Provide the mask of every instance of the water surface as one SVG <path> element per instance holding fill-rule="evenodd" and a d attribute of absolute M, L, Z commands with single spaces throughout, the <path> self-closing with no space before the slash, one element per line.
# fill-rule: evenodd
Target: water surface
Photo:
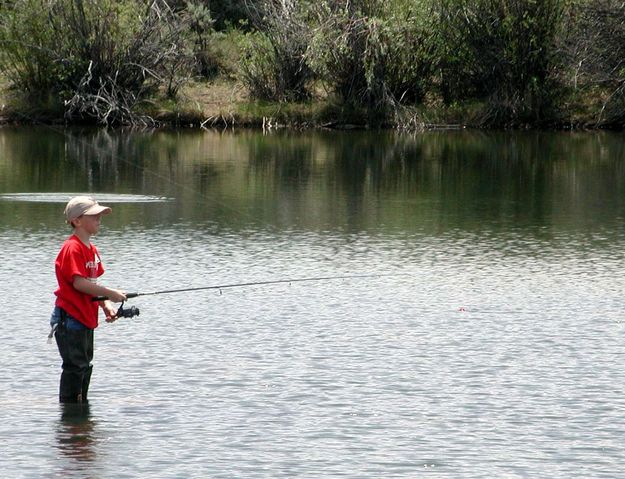
<path fill-rule="evenodd" d="M 0 283 L 5 296 L 0 381 L 0 467 L 7 477 L 421 477 L 619 477 L 625 460 L 624 338 L 622 297 L 625 242 L 625 141 L 617 134 L 444 132 L 413 135 L 373 132 L 327 132 L 287 133 L 168 131 L 146 133 L 0 128 Z M 269 285 L 145 297 L 130 301 L 141 309 L 140 317 L 101 325 L 96 332 L 95 364 L 88 411 L 63 410 L 56 401 L 60 363 L 55 346 L 46 344 L 47 322 L 54 298 L 53 260 L 69 229 L 61 215 L 67 196 L 89 192 L 113 207 L 96 239 L 107 271 L 102 282 L 133 292 L 301 277 L 390 273 L 398 276 Z"/>

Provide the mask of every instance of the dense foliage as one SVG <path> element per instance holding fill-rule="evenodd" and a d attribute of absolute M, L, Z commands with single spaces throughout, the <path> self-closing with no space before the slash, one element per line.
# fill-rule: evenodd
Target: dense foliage
<path fill-rule="evenodd" d="M 310 29 L 305 20 L 305 9 L 295 0 L 286 0 L 281 2 L 265 1 L 250 9 L 250 14 L 257 32 L 249 34 L 241 61 L 241 78 L 254 97 L 275 101 L 297 101 L 309 98 L 310 94 L 309 90 L 312 72 L 305 59 L 305 55 L 309 41 Z"/>
<path fill-rule="evenodd" d="M 161 0 L 0 0 L 0 66 L 15 88 L 39 99 L 57 100 L 69 118 L 94 118 L 103 123 L 136 123 L 136 106 L 145 98 L 159 92 L 174 97 L 189 76 L 212 78 L 221 74 L 235 75 L 253 99 L 275 102 L 300 102 L 315 99 L 361 111 L 364 123 L 398 125 L 424 112 L 477 104 L 475 123 L 502 126 L 563 124 L 577 115 L 594 116 L 596 126 L 625 126 L 625 3 L 617 0 Z M 224 38 L 233 38 L 230 52 L 224 53 Z"/>
<path fill-rule="evenodd" d="M 15 86 L 35 98 L 49 98 L 64 102 L 66 116 L 71 119 L 93 118 L 103 123 L 135 123 L 145 121 L 134 113 L 134 108 L 139 101 L 164 83 L 171 92 L 177 87 L 174 73 L 185 57 L 179 40 L 182 23 L 165 2 L 132 0 L 59 0 L 52 2 L 45 0 L 16 0 L 2 7 L 2 22 L 0 26 L 0 40 L 2 47 L 1 65 L 4 73 Z"/>
<path fill-rule="evenodd" d="M 562 12 L 562 0 L 439 0 L 442 30 L 447 36 L 441 43 L 445 46 L 445 52 L 437 57 L 442 60 L 441 77 L 445 101 L 472 98 L 487 98 L 489 105 L 487 121 L 498 124 L 512 120 L 533 122 L 540 121 L 551 108 L 556 85 L 552 82 L 554 73 L 558 67 L 555 42 Z"/>

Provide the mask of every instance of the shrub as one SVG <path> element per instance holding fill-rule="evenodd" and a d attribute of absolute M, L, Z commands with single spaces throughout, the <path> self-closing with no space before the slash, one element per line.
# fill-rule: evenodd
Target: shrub
<path fill-rule="evenodd" d="M 561 0 L 437 0 L 438 15 L 441 27 L 438 42 L 442 93 L 447 102 L 472 98 L 487 98 L 490 104 L 489 121 L 498 124 L 540 120 L 551 108 L 555 85 L 553 80 L 558 67 L 556 55 L 556 40 L 562 18 L 563 4 Z"/>
<path fill-rule="evenodd" d="M 581 91 L 584 96 L 592 97 L 597 95 L 596 90 L 601 98 L 599 109 L 596 113 L 596 126 L 625 127 L 625 5 L 622 1 L 608 0 L 575 0 L 570 2 L 565 16 L 561 47 L 568 67 L 563 73 L 563 80 L 570 89 Z"/>
<path fill-rule="evenodd" d="M 306 63 L 304 57 L 310 36 L 308 27 L 304 19 L 305 11 L 301 10 L 297 1 L 287 1 L 265 0 L 254 10 L 253 16 L 257 31 L 247 35 L 240 66 L 240 78 L 249 91 L 252 97 L 260 100 L 283 101 L 301 101 L 310 97 L 310 83 L 312 79 L 312 72 Z"/>
<path fill-rule="evenodd" d="M 194 60 L 195 71 L 201 76 L 209 79 L 214 77 L 219 73 L 220 67 L 220 59 L 213 47 L 212 49 L 211 40 L 215 33 L 213 28 L 214 22 L 208 7 L 196 1 L 187 1 L 184 9 L 188 22 Z"/>
<path fill-rule="evenodd" d="M 401 103 L 413 103 L 422 101 L 431 72 L 430 44 L 423 20 L 425 9 L 417 3 L 387 2 L 376 0 L 362 0 L 353 2 L 337 0 L 327 0 L 317 4 L 315 10 L 317 27 L 307 54 L 311 66 L 319 77 L 336 92 L 343 102 L 366 106 L 371 115 L 383 119 L 385 113 L 396 108 Z"/>
<path fill-rule="evenodd" d="M 149 93 L 164 84 L 171 96 L 179 88 L 178 76 L 186 60 L 185 52 L 180 42 L 182 26 L 179 18 L 163 0 L 59 0 L 52 2 L 45 0 L 16 0 L 4 6 L 0 22 L 0 64 L 9 78 L 17 87 L 33 96 L 48 95 L 56 96 L 65 107 L 66 117 L 74 119 L 92 119 L 104 124 L 121 123 L 144 123 L 150 120 L 133 114 L 133 107 Z"/>

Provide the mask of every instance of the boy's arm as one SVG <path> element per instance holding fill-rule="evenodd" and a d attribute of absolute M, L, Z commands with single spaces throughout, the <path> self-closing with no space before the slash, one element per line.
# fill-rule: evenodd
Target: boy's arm
<path fill-rule="evenodd" d="M 86 294 L 93 296 L 107 296 L 112 302 L 121 302 L 126 300 L 125 294 L 123 291 L 110 288 L 96 284 L 81 276 L 75 275 L 73 278 L 73 287 L 80 292 Z"/>

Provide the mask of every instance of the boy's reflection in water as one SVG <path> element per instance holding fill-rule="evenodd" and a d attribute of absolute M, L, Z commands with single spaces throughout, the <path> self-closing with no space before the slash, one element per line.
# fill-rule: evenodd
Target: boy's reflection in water
<path fill-rule="evenodd" d="M 94 434 L 95 423 L 91 417 L 88 403 L 61 403 L 60 408 L 61 414 L 57 430 L 57 446 L 61 455 L 71 458 L 81 462 L 90 462 L 94 461 L 96 454 L 96 438 Z"/>

